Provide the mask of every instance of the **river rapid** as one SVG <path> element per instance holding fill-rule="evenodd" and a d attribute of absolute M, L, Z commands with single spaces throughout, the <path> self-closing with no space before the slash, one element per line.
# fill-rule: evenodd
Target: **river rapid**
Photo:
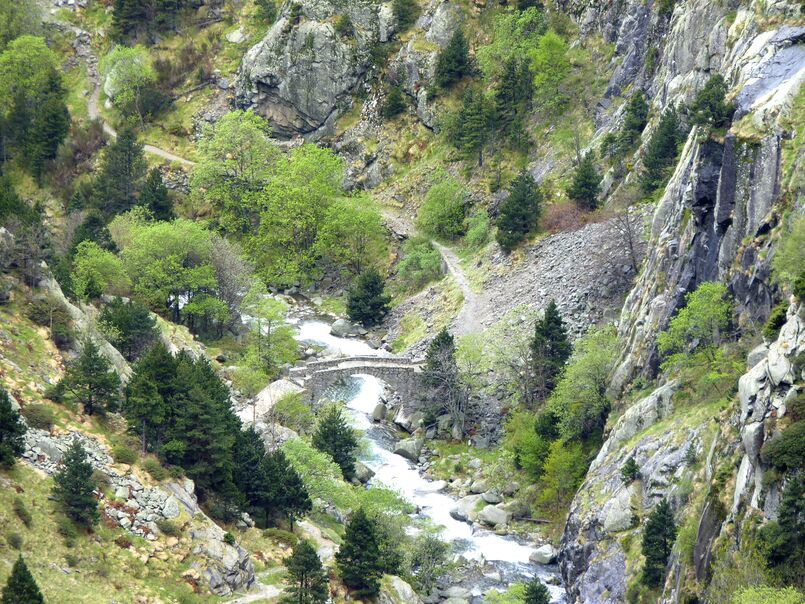
<path fill-rule="evenodd" d="M 371 375 L 355 375 L 331 394 L 336 398 L 344 400 L 357 428 L 362 431 L 369 446 L 361 461 L 376 473 L 368 485 L 382 484 L 395 490 L 416 507 L 415 517 L 426 518 L 442 528 L 441 538 L 448 543 L 466 571 L 460 584 L 471 591 L 473 602 L 482 602 L 484 593 L 492 589 L 504 591 L 513 583 L 525 581 L 537 574 L 543 582 L 559 583 L 556 566 L 544 566 L 531 563 L 528 558 L 535 549 L 510 536 L 500 536 L 489 531 L 455 519 L 449 513 L 456 505 L 456 499 L 444 492 L 444 481 L 433 481 L 423 477 L 415 464 L 393 452 L 394 440 L 388 429 L 374 422 L 370 416 L 384 392 L 384 385 Z M 297 331 L 297 338 L 300 343 L 322 347 L 324 357 L 363 355 L 388 355 L 383 351 L 374 349 L 361 339 L 336 337 L 331 333 L 329 323 L 319 318 L 298 317 L 290 320 Z M 565 592 L 561 586 L 548 584 L 553 602 L 564 602 Z"/>

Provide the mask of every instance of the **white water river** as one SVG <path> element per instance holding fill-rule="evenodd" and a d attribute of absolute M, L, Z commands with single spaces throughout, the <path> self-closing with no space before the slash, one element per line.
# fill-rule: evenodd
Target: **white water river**
<path fill-rule="evenodd" d="M 441 491 L 445 484 L 424 478 L 413 463 L 392 452 L 393 440 L 371 420 L 371 415 L 383 392 L 383 386 L 374 376 L 356 375 L 339 391 L 353 417 L 357 428 L 363 430 L 370 450 L 363 462 L 376 473 L 370 484 L 381 483 L 399 492 L 418 509 L 419 516 L 428 518 L 443 528 L 442 538 L 451 544 L 465 559 L 488 563 L 491 572 L 484 572 L 472 586 L 476 595 L 492 586 L 505 591 L 507 585 L 537 575 L 544 581 L 557 574 L 555 568 L 539 566 L 529 562 L 529 556 L 534 550 L 511 537 L 501 536 L 452 518 L 449 512 L 456 504 L 456 499 Z M 365 342 L 356 338 L 341 338 L 330 334 L 330 325 L 322 320 L 303 320 L 296 323 L 298 341 L 324 347 L 327 356 L 382 355 L 387 353 L 373 349 Z M 564 588 L 554 585 L 548 585 L 553 602 L 564 602 Z"/>

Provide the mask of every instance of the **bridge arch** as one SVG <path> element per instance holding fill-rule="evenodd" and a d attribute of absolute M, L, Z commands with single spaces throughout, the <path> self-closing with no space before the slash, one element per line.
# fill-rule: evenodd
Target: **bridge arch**
<path fill-rule="evenodd" d="M 418 398 L 422 390 L 422 364 L 405 357 L 387 357 L 357 356 L 309 362 L 305 366 L 292 368 L 290 377 L 303 387 L 310 403 L 316 403 L 327 390 L 350 376 L 359 375 L 370 375 L 384 382 L 407 401 L 412 401 Z"/>

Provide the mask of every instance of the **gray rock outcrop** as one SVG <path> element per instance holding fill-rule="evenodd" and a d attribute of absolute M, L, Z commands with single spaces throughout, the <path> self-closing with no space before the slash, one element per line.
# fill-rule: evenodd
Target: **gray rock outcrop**
<path fill-rule="evenodd" d="M 340 3 L 330 0 L 301 0 L 285 4 L 280 14 L 263 39 L 246 53 L 239 70 L 236 91 L 238 106 L 252 108 L 269 120 L 274 136 L 287 139 L 297 135 L 315 138 L 331 131 L 336 118 L 351 105 L 351 96 L 371 65 L 371 50 L 376 43 L 388 41 L 394 30 L 394 21 L 390 5 L 364 0 Z M 336 20 L 346 14 L 352 26 L 351 31 L 341 35 L 336 32 Z"/>

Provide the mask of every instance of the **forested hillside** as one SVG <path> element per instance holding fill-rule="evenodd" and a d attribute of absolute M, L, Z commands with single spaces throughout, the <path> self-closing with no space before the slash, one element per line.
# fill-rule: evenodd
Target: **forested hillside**
<path fill-rule="evenodd" d="M 796 604 L 805 602 L 805 205 L 805 8 L 795 0 L 388 0 L 20 0 L 0 3 L 0 587 L 2 604 L 251 602 L 522 603 Z"/>

